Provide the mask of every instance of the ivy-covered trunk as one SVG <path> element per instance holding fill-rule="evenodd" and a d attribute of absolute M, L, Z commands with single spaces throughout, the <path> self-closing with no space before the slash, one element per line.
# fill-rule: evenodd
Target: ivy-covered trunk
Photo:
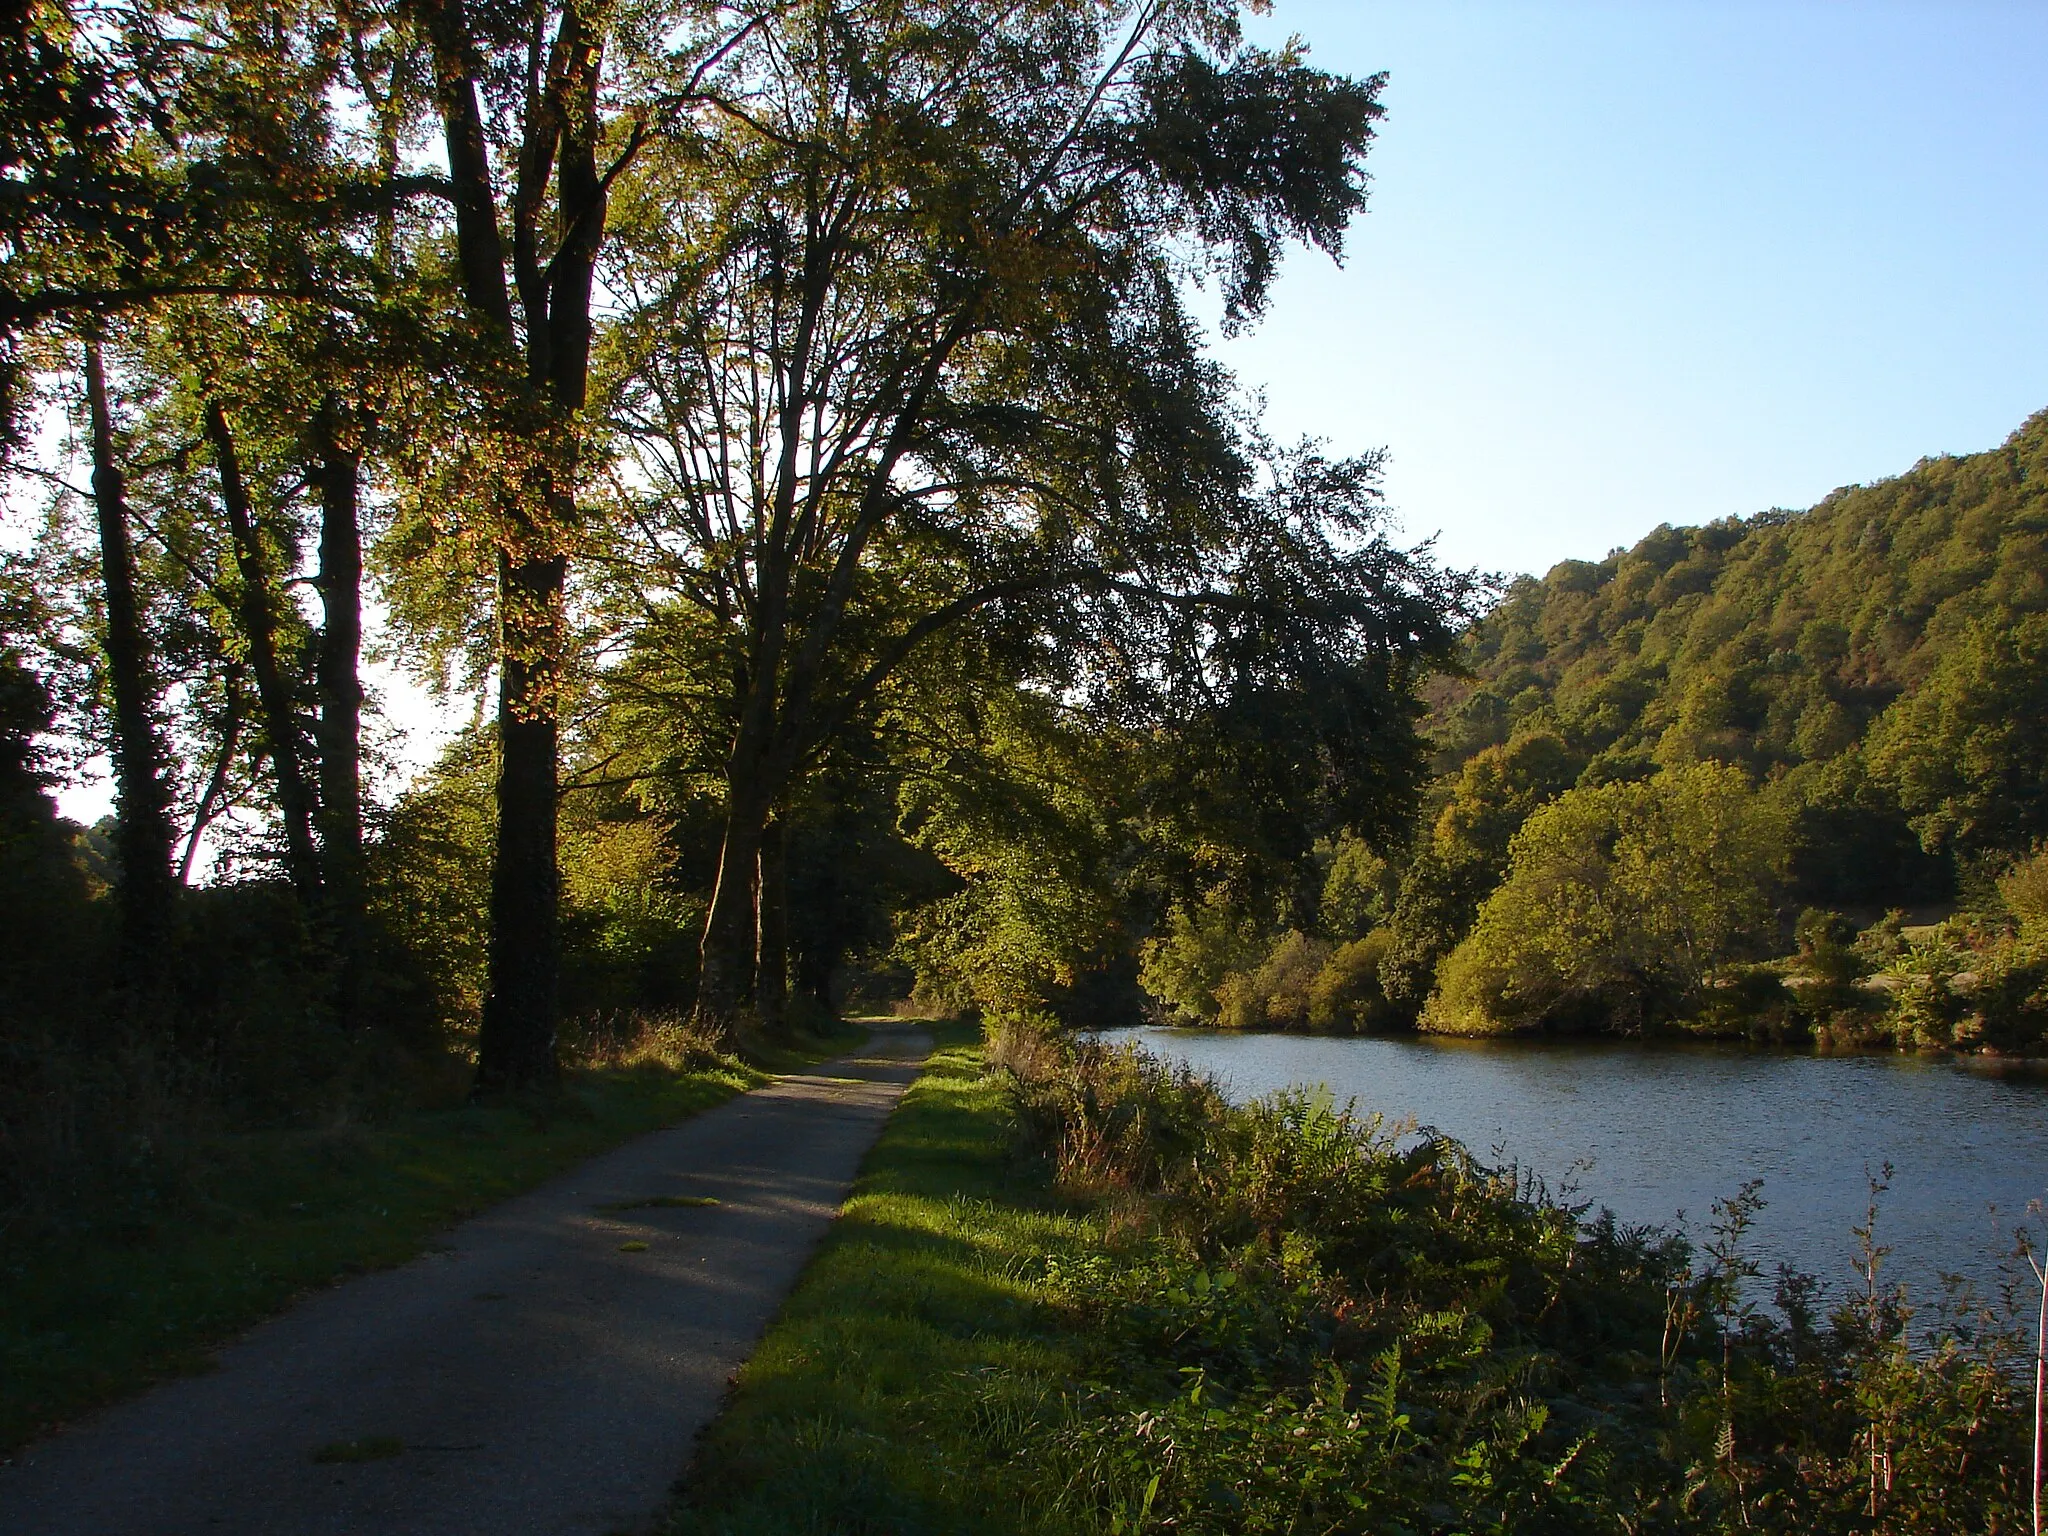
<path fill-rule="evenodd" d="M 361 714 L 364 693 L 360 679 L 362 555 L 360 520 L 360 454 L 344 439 L 338 401 L 330 396 L 314 422 L 321 507 L 318 587 L 324 609 L 315 666 L 318 701 L 319 792 L 317 817 L 328 911 L 337 951 L 336 1007 L 344 1026 L 360 1021 L 362 978 L 368 945 L 367 893 L 361 798 Z"/>
<path fill-rule="evenodd" d="M 103 642 L 113 703 L 113 748 L 118 812 L 116 854 L 118 873 L 119 969 L 129 984 L 148 985 L 162 978 L 173 921 L 172 835 L 163 749 L 151 713 L 150 665 L 136 585 L 124 476 L 116 460 L 111 416 L 100 345 L 89 341 L 85 348 L 93 495 L 98 526 L 106 612 Z"/>

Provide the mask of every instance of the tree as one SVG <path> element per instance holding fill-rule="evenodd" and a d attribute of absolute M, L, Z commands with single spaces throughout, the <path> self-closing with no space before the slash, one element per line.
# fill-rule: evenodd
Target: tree
<path fill-rule="evenodd" d="M 1481 903 L 1507 870 L 1511 840 L 1533 812 L 1572 785 L 1581 765 L 1562 740 L 1551 732 L 1531 729 L 1502 746 L 1485 747 L 1464 762 L 1450 786 L 1448 796 L 1401 879 L 1391 918 L 1383 971 L 1388 998 L 1412 1018 L 1419 1012 L 1434 986 L 1437 966 L 1468 932 Z"/>
<path fill-rule="evenodd" d="M 1507 876 L 1482 905 L 1472 933 L 1441 965 L 1438 990 L 1423 1014 L 1424 1027 L 1460 1033 L 1485 1033 L 1547 1024 L 1635 1033 L 1696 1006 L 1710 971 L 1768 941 L 1773 930 L 1773 892 L 1786 849 L 1786 818 L 1773 802 L 1753 794 L 1739 769 L 1705 762 L 1647 780 L 1571 790 L 1534 813 L 1515 836 Z"/>
<path fill-rule="evenodd" d="M 498 828 L 492 880 L 490 970 L 478 1047 L 478 1092 L 552 1084 L 559 966 L 557 807 L 560 694 L 565 643 L 563 605 L 581 454 L 577 417 L 586 400 L 592 332 L 592 278 L 606 230 L 610 182 L 638 146 L 649 112 L 643 106 L 613 165 L 599 169 L 609 122 L 602 105 L 616 19 L 608 9 L 578 4 L 472 8 L 460 0 L 428 0 L 417 10 L 433 60 L 433 99 L 448 163 L 447 195 L 453 216 L 453 286 L 468 345 L 461 377 L 489 435 L 477 463 L 486 483 L 469 514 L 490 554 L 496 602 L 498 698 Z"/>
<path fill-rule="evenodd" d="M 699 1013 L 724 1029 L 749 988 L 757 935 L 754 896 L 763 832 L 808 767 L 869 710 L 911 655 L 970 620 L 1001 631 L 1005 661 L 1055 697 L 1091 698 L 1109 719 L 1185 722 L 1227 693 L 1242 713 L 1315 676 L 1332 686 L 1300 697 L 1348 717 L 1347 742 L 1400 741 L 1409 659 L 1440 641 L 1448 599 L 1432 569 L 1392 551 L 1378 535 L 1369 463 L 1281 458 L 1248 437 L 1181 307 L 1177 278 L 1192 268 L 1218 277 L 1231 324 L 1257 313 L 1283 243 L 1295 237 L 1334 252 L 1359 206 L 1380 81 L 1345 81 L 1239 41 L 1233 5 L 1126 6 L 1072 0 L 1048 7 L 798 4 L 761 16 L 710 74 L 729 120 L 715 133 L 651 144 L 619 195 L 621 233 L 606 282 L 633 302 L 617 337 L 608 425 L 625 466 L 612 488 L 625 538 L 610 555 L 635 601 L 713 660 L 726 811 L 720 864 L 704 935 Z"/>
<path fill-rule="evenodd" d="M 173 929 L 169 771 L 154 711 L 155 680 L 138 592 L 125 476 L 121 466 L 100 342 L 86 343 L 84 365 L 94 505 L 99 539 L 105 617 L 102 640 L 113 707 L 113 753 L 117 788 L 121 964 L 127 980 L 138 983 L 157 973 Z"/>
<path fill-rule="evenodd" d="M 1973 855 L 2018 853 L 2048 835 L 2048 647 L 2048 612 L 2019 616 L 1991 615 L 1972 623 L 1943 650 L 1932 673 L 1920 687 L 1895 702 L 1873 726 L 1866 749 L 1873 776 L 1894 790 L 1928 847 Z"/>

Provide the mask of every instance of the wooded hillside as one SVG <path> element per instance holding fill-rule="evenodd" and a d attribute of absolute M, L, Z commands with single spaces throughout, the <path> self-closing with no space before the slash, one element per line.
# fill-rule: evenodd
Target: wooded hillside
<path fill-rule="evenodd" d="M 1924 460 L 1899 478 L 1840 490 L 1806 512 L 1773 511 L 1696 528 L 1659 527 L 1631 548 L 1517 581 L 1463 639 L 1464 676 L 1437 680 L 1429 723 L 1438 772 L 1409 847 L 1336 840 L 1325 848 L 1322 900 L 1291 913 L 1277 942 L 1181 909 L 1149 955 L 1149 983 L 1181 1015 L 1246 1025 L 1641 1028 L 1660 1022 L 1799 1033 L 1826 1021 L 1788 1021 L 1776 979 L 1744 990 L 1729 967 L 1848 943 L 1859 927 L 1870 931 L 1849 981 L 1913 949 L 1898 934 L 1961 908 L 1967 920 L 1948 934 L 1948 974 L 1970 975 L 2022 925 L 2017 880 L 2048 829 L 2048 411 L 1992 452 Z M 1832 997 L 1837 1012 L 1892 1016 L 1867 993 Z M 1840 1032 L 1861 1040 L 1877 1026 L 1866 1018 Z"/>
<path fill-rule="evenodd" d="M 1691 529 L 1665 526 L 1599 562 L 1564 561 L 1539 580 L 1521 579 L 1467 641 L 1474 686 L 1450 689 L 1435 723 L 1449 764 L 1542 730 L 1557 732 L 1596 782 L 1706 758 L 1732 762 L 1766 778 L 1858 763 L 1878 785 L 1863 837 L 1907 819 L 1929 852 L 1954 858 L 2019 854 L 2047 830 L 2048 678 L 2040 667 L 2048 606 L 2048 412 L 2041 412 L 1993 452 L 1925 460 L 1898 478 L 1837 491 L 1806 513 L 1772 512 Z M 1868 868 L 1822 893 L 1863 907 L 1922 899 L 1950 873 Z M 1819 788 L 1801 798 L 1818 805 L 1840 800 Z"/>

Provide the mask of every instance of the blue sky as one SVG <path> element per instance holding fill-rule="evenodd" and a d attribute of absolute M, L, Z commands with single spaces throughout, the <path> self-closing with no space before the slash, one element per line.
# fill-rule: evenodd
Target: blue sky
<path fill-rule="evenodd" d="M 2048 396 L 2048 3 L 1936 3 L 1490 3 L 1280 0 L 1252 34 L 1269 43 L 1299 33 L 1322 68 L 1389 75 L 1369 213 L 1353 229 L 1343 270 L 1314 253 L 1293 254 L 1260 328 L 1217 349 L 1247 386 L 1265 391 L 1270 426 L 1282 436 L 1319 435 L 1339 449 L 1389 448 L 1388 495 L 1410 540 L 1435 535 L 1447 561 L 1496 571 L 1542 570 L 1563 557 L 1597 557 L 1656 526 L 1811 504 L 1836 486 L 1898 474 L 1924 455 L 1993 448 Z"/>

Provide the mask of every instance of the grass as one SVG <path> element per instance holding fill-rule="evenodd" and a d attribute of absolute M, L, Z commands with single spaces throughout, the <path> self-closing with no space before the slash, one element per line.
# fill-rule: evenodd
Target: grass
<path fill-rule="evenodd" d="M 679 1072 L 644 1063 L 572 1072 L 565 1101 L 544 1116 L 517 1105 L 419 1111 L 374 1124 L 342 1123 L 312 1130 L 254 1132 L 220 1137 L 204 1148 L 192 1198 L 143 1222 L 78 1222 L 72 1232 L 29 1243 L 13 1237 L 0 1257 L 0 1453 L 160 1378 L 210 1369 L 210 1351 L 308 1291 L 356 1274 L 401 1264 L 425 1250 L 447 1226 L 638 1135 L 698 1113 L 768 1079 L 758 1067 L 719 1067 Z M 767 1056 L 765 1066 L 783 1071 L 845 1049 L 847 1036 Z"/>
<path fill-rule="evenodd" d="M 932 1064 L 907 1093 L 866 1162 L 851 1199 L 767 1337 L 741 1373 L 727 1410 L 706 1434 L 684 1496 L 669 1518 L 671 1535 L 768 1536 L 772 1533 L 1003 1530 L 1016 1525 L 1026 1485 L 1003 1461 L 999 1380 L 1028 1402 L 1068 1381 L 1077 1367 L 1077 1340 L 1047 1300 L 1047 1261 L 1092 1246 L 1091 1227 L 1053 1194 L 1043 1169 L 1019 1162 L 1010 1151 L 1010 1112 L 1000 1086 L 982 1077 L 976 1032 L 940 1024 Z"/>

